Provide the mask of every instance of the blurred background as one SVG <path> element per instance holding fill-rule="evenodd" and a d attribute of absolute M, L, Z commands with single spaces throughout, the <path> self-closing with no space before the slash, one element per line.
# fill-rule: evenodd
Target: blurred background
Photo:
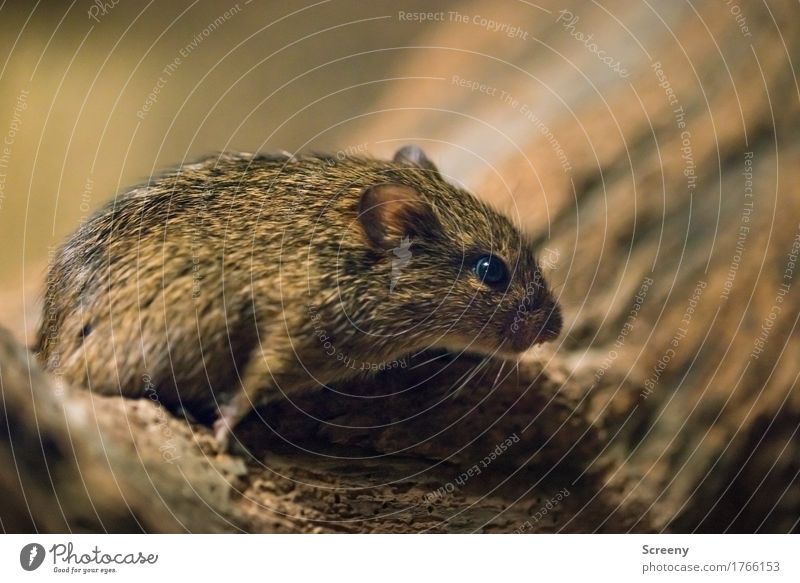
<path fill-rule="evenodd" d="M 593 34 L 618 67 L 632 69 L 648 57 L 640 45 L 669 34 L 669 26 L 692 8 L 670 3 L 651 16 L 658 29 L 634 40 L 605 8 L 586 6 L 580 27 L 563 28 L 570 20 L 559 12 L 575 6 L 506 2 L 369 2 L 329 0 L 314 3 L 253 1 L 229 2 L 87 2 L 4 2 L 0 14 L 0 53 L 3 57 L 0 109 L 10 139 L 2 184 L 0 276 L 9 288 L 36 279 L 49 246 L 56 245 L 106 199 L 160 171 L 220 150 L 267 151 L 351 150 L 383 158 L 405 142 L 418 141 L 452 178 L 476 187 L 489 177 L 503 205 L 515 190 L 526 210 L 547 220 L 547 203 L 539 177 L 575 163 L 559 150 L 570 136 L 551 134 L 561 118 L 575 126 L 575 105 L 602 98 L 624 80 L 571 34 Z M 522 151 L 533 138 L 547 145 L 544 159 L 531 159 Z M 513 173 L 505 174 L 495 167 L 500 161 L 512 161 Z M 534 188 L 520 189 L 522 180 L 532 181 Z M 625 13 L 624 2 L 608 5 Z"/>
<path fill-rule="evenodd" d="M 416 51 L 408 46 L 431 26 L 417 22 L 399 23 L 392 3 L 323 1 L 315 4 L 298 2 L 123 2 L 4 2 L 0 11 L 0 52 L 2 56 L 0 110 L 8 136 L 0 212 L 3 252 L 0 256 L 0 277 L 7 288 L 21 285 L 21 278 L 37 279 L 49 246 L 58 244 L 86 216 L 120 190 L 148 179 L 151 174 L 218 151 L 337 150 L 350 146 L 377 156 L 391 152 L 393 145 L 350 143 L 361 127 L 384 115 L 375 108 L 380 96 L 414 80 L 398 78 L 397 65 Z M 426 2 L 410 2 L 407 11 L 424 11 Z"/>
<path fill-rule="evenodd" d="M 797 253 L 800 236 L 800 93 L 797 70 L 800 18 L 797 3 L 725 1 L 648 3 L 635 1 L 455 2 L 322 0 L 317 1 L 4 1 L 0 6 L 0 321 L 30 345 L 48 252 L 106 200 L 158 172 L 216 151 L 330 151 L 388 157 L 402 144 L 419 143 L 452 181 L 461 182 L 511 215 L 535 236 L 566 313 L 567 328 L 560 342 L 539 357 L 566 382 L 583 388 L 589 419 L 608 436 L 602 459 L 614 458 L 614 478 L 676 529 L 755 531 L 796 529 L 800 515 L 798 428 L 800 424 Z"/>

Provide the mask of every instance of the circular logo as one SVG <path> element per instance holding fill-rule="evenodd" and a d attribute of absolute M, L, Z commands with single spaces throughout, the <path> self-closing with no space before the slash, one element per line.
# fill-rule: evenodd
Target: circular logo
<path fill-rule="evenodd" d="M 23 547 L 20 553 L 20 563 L 23 569 L 27 571 L 33 571 L 40 567 L 45 558 L 45 550 L 43 546 L 37 543 L 30 543 Z"/>

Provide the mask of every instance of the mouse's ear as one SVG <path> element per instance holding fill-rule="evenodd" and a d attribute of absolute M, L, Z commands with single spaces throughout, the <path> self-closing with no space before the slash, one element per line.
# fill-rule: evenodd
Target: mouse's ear
<path fill-rule="evenodd" d="M 372 186 L 365 189 L 360 198 L 358 210 L 360 223 L 369 242 L 375 247 L 386 250 L 400 247 L 404 238 L 411 237 L 428 237 L 436 231 L 437 221 L 429 205 L 414 188 L 401 184 L 385 183 Z"/>
<path fill-rule="evenodd" d="M 405 164 L 419 167 L 432 172 L 439 176 L 438 168 L 432 163 L 421 148 L 415 145 L 407 145 L 397 151 L 392 161 L 399 164 Z"/>

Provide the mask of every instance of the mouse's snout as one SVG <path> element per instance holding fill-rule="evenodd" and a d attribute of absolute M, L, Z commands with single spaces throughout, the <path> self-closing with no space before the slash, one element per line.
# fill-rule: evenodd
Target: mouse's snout
<path fill-rule="evenodd" d="M 512 313 L 506 337 L 511 349 L 516 352 L 522 352 L 537 344 L 551 341 L 557 338 L 561 330 L 562 324 L 562 317 L 560 308 L 553 298 L 547 297 L 534 309 L 529 309 L 522 308 Z"/>

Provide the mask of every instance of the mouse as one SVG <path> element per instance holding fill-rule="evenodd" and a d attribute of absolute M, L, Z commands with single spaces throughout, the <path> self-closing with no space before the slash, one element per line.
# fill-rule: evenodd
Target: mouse
<path fill-rule="evenodd" d="M 408 354 L 434 349 L 515 360 L 536 345 L 557 339 L 562 325 L 561 309 L 543 276 L 532 239 L 501 212 L 444 177 L 420 147 L 411 145 L 399 149 L 390 161 L 349 155 L 221 153 L 168 171 L 111 199 L 88 219 L 55 251 L 49 262 L 35 351 L 43 366 L 67 382 L 101 394 L 150 399 L 210 426 L 221 449 L 228 450 L 235 428 L 249 412 L 272 401 L 393 368 Z"/>

